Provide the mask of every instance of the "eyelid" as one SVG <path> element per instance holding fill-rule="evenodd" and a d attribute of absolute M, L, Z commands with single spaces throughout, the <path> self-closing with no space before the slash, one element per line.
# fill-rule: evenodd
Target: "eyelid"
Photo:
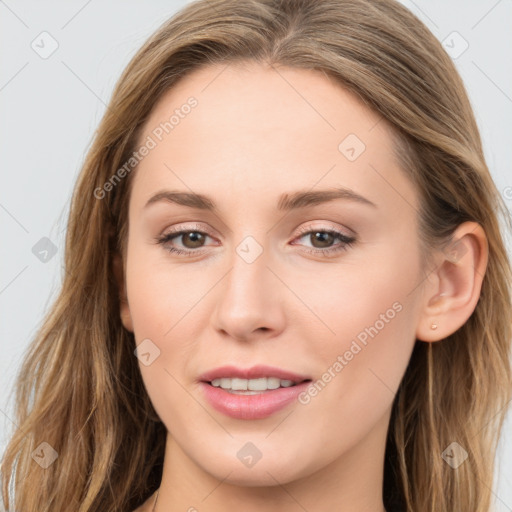
<path fill-rule="evenodd" d="M 193 226 L 180 224 L 164 229 L 160 237 L 163 237 L 167 235 L 175 233 L 188 232 L 203 232 L 209 236 L 213 237 L 212 232 L 207 228 L 197 223 Z"/>
<path fill-rule="evenodd" d="M 317 232 L 322 232 L 331 234 L 341 242 L 331 247 L 323 248 L 304 248 L 302 252 L 327 258 L 332 258 L 337 256 L 342 252 L 346 250 L 358 241 L 357 235 L 351 228 L 344 228 L 354 234 L 344 234 L 342 228 L 333 225 L 328 227 L 324 224 L 317 227 L 311 224 L 306 226 L 300 226 L 297 233 L 292 240 L 292 242 L 305 236 Z M 187 257 L 202 256 L 207 246 L 200 247 L 196 249 L 180 249 L 175 247 L 165 248 L 166 242 L 190 232 L 197 232 L 212 238 L 215 238 L 208 229 L 204 229 L 200 224 L 196 223 L 194 227 L 179 224 L 166 229 L 161 235 L 155 238 L 155 243 L 162 245 L 167 252 Z"/>
<path fill-rule="evenodd" d="M 309 224 L 305 226 L 301 225 L 297 230 L 297 235 L 294 236 L 294 240 L 299 235 L 307 234 L 314 230 L 323 231 L 333 230 L 337 232 L 344 228 L 349 233 L 341 233 L 348 238 L 353 238 L 357 236 L 353 230 L 345 226 L 342 228 L 335 224 L 331 224 L 328 228 L 323 220 L 324 223 L 319 226 Z M 195 231 L 199 232 L 203 232 L 213 238 L 215 238 L 211 230 L 196 222 L 194 226 L 180 224 L 164 229 L 159 238 L 175 233 L 180 233 L 184 231 L 189 232 Z M 320 223 L 323 221 L 315 221 Z"/>
<path fill-rule="evenodd" d="M 334 224 L 329 225 L 324 222 L 327 222 L 323 220 L 324 223 L 319 226 L 309 224 L 305 226 L 301 225 L 298 229 L 299 234 L 306 234 L 316 230 L 319 231 L 327 231 L 331 230 L 339 232 L 348 238 L 354 238 L 357 236 L 356 232 L 349 228 L 344 226 L 340 228 L 340 225 Z M 343 230 L 348 231 L 343 234 Z M 321 221 L 317 221 L 321 223 Z"/>

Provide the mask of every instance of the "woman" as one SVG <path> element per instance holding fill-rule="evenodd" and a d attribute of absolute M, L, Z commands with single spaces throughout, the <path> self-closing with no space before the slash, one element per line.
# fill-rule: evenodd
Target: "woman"
<path fill-rule="evenodd" d="M 510 342 L 510 269 L 498 221 L 505 211 L 486 166 L 475 120 L 461 79 L 438 41 L 415 16 L 395 1 L 214 0 L 191 3 L 159 29 L 130 62 L 114 92 L 74 191 L 67 234 L 64 285 L 24 364 L 18 384 L 18 426 L 3 459 L 3 498 L 9 510 L 37 511 L 298 510 L 489 512 L 496 444 L 511 393 Z"/>

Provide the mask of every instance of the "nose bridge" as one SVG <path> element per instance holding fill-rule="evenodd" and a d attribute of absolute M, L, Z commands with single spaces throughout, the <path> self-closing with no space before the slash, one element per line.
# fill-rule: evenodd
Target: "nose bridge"
<path fill-rule="evenodd" d="M 253 331 L 263 328 L 274 330 L 279 329 L 284 317 L 278 290 L 278 281 L 269 268 L 271 252 L 265 241 L 263 235 L 254 236 L 246 235 L 238 245 L 234 245 L 230 257 L 230 269 L 224 279 L 219 292 L 214 319 L 217 328 L 239 339 L 249 337 Z"/>
<path fill-rule="evenodd" d="M 261 307 L 268 302 L 268 294 L 269 278 L 273 276 L 267 267 L 269 260 L 270 253 L 269 248 L 264 246 L 265 240 L 259 241 L 252 235 L 248 235 L 237 245 L 233 247 L 233 253 L 231 257 L 231 270 L 227 276 L 227 281 L 225 287 L 224 294 L 226 298 L 232 301 L 231 307 L 236 306 L 238 304 L 245 308 L 249 305 Z"/>

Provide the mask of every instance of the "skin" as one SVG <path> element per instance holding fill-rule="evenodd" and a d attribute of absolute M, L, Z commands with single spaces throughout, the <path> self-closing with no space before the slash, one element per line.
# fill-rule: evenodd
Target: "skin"
<path fill-rule="evenodd" d="M 487 243 L 481 227 L 473 223 L 461 224 L 454 235 L 464 255 L 452 263 L 442 251 L 432 253 L 432 267 L 422 267 L 417 218 L 418 194 L 393 155 L 392 127 L 353 95 L 317 71 L 246 63 L 203 67 L 184 78 L 158 102 L 146 124 L 141 141 L 193 95 L 199 104 L 138 164 L 129 203 L 129 232 L 126 258 L 116 257 L 114 266 L 123 302 L 120 313 L 124 327 L 135 334 L 136 344 L 149 337 L 161 353 L 149 366 L 139 364 L 143 379 L 155 409 L 168 430 L 163 477 L 156 510 L 224 511 L 309 511 L 383 512 L 382 489 L 385 442 L 393 399 L 405 371 L 416 339 L 431 342 L 442 340 L 465 322 L 476 306 L 487 259 Z M 266 419 L 248 421 L 230 418 L 216 411 L 205 401 L 197 380 L 202 372 L 227 364 L 244 367 L 265 363 L 319 379 L 365 328 L 371 326 L 397 302 L 401 308 L 307 405 L 294 402 Z M 374 207 L 345 198 L 287 212 L 276 210 L 280 195 L 301 190 L 321 190 L 344 186 L 374 203 Z M 208 195 L 219 206 L 216 213 L 162 201 L 144 207 L 149 198 L 164 188 Z M 346 235 L 356 234 L 356 242 L 325 258 L 307 250 L 341 246 L 339 238 L 323 244 L 312 234 L 300 234 L 299 227 L 317 230 L 334 229 Z M 200 254 L 192 257 L 172 254 L 154 240 L 172 227 L 208 234 L 200 244 L 180 235 L 165 244 Z M 350 162 L 337 147 L 352 132 L 367 146 L 357 159 Z M 249 264 L 235 250 L 247 235 L 253 237 L 264 252 Z M 235 455 L 249 440 L 263 454 L 253 467 L 246 467 Z M 154 495 L 138 511 L 152 511 Z"/>

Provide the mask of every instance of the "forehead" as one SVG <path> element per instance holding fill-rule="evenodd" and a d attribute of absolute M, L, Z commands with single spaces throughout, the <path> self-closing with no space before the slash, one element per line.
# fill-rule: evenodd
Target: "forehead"
<path fill-rule="evenodd" d="M 243 62 L 204 66 L 185 76 L 158 101 L 144 127 L 140 141 L 153 140 L 154 147 L 138 166 L 134 186 L 145 197 L 160 185 L 208 193 L 212 187 L 227 196 L 231 193 L 256 191 L 272 183 L 279 192 L 313 186 L 318 183 L 325 187 L 340 185 L 353 189 L 365 189 L 369 195 L 382 195 L 384 182 L 402 181 L 394 151 L 394 133 L 392 128 L 379 114 L 368 108 L 360 98 L 319 71 Z"/>
<path fill-rule="evenodd" d="M 381 116 L 366 106 L 359 97 L 325 74 L 316 70 L 274 66 L 253 62 L 235 62 L 200 67 L 184 77 L 159 99 L 145 127 L 145 133 L 150 133 L 153 128 L 171 118 L 173 113 L 183 108 L 192 96 L 199 104 L 193 110 L 193 122 L 196 133 L 202 128 L 212 131 L 207 139 L 212 139 L 220 129 L 224 133 L 232 131 L 240 138 L 245 134 L 251 138 L 257 130 L 268 133 L 273 129 L 279 131 L 271 133 L 275 137 L 288 135 L 299 141 L 309 141 L 322 134 L 327 145 L 350 129 L 362 139 L 369 139 L 369 133 L 378 124 L 387 131 L 391 132 L 391 128 Z M 187 130 L 182 116 L 172 130 L 174 137 Z M 392 140 L 382 140 L 384 146 Z M 314 140 L 316 146 L 319 140 Z"/>

